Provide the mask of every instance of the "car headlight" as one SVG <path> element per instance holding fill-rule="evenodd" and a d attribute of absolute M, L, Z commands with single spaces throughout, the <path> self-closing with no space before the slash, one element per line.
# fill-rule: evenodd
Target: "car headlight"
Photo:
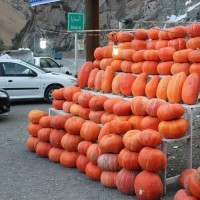
<path fill-rule="evenodd" d="M 9 96 L 5 93 L 0 91 L 0 97 L 7 97 Z"/>
<path fill-rule="evenodd" d="M 71 83 L 72 82 L 73 84 L 77 84 L 77 80 L 75 79 L 69 79 Z"/>

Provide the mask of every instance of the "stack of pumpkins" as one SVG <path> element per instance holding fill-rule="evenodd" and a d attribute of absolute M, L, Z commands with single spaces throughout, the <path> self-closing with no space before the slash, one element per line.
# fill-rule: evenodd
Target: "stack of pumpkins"
<path fill-rule="evenodd" d="M 181 138 L 187 132 L 188 126 L 187 121 L 183 118 L 184 108 L 180 103 L 193 104 L 197 102 L 199 91 L 199 74 L 200 65 L 197 63 L 198 59 L 188 55 L 192 50 L 185 49 L 192 40 L 198 38 L 185 39 L 186 33 L 192 38 L 196 27 L 200 29 L 197 23 L 187 28 L 181 26 L 165 30 L 155 28 L 148 30 L 141 29 L 136 31 L 134 35 L 128 32 L 122 32 L 109 34 L 110 41 L 108 46 L 97 48 L 94 52 L 95 61 L 83 63 L 78 75 L 78 87 L 72 86 L 54 90 L 53 95 L 55 99 L 52 104 L 54 108 L 64 111 L 64 115 L 49 116 L 42 111 L 32 110 L 28 117 L 30 121 L 28 128 L 31 137 L 27 139 L 27 147 L 42 157 L 47 157 L 54 162 L 59 162 L 66 167 L 75 167 L 93 180 L 100 180 L 105 187 L 111 188 L 115 187 L 123 193 L 131 195 L 136 194 L 139 199 L 159 199 L 163 194 L 163 186 L 157 172 L 164 169 L 167 163 L 166 156 L 157 148 L 161 143 L 163 138 Z M 112 55 L 112 47 L 114 39 L 118 39 L 119 55 Z M 122 96 L 111 97 L 104 93 L 112 93 L 132 98 L 122 98 Z M 182 54 L 189 60 L 187 64 L 179 59 Z M 190 65 L 188 73 L 187 67 L 189 62 L 196 62 Z M 91 90 L 103 92 L 99 95 Z M 92 91 L 81 90 L 87 88 Z M 156 188 L 150 186 L 156 184 Z"/>
<path fill-rule="evenodd" d="M 192 200 L 196 200 L 200 199 L 200 167 L 197 169 L 190 168 L 185 170 L 180 174 L 179 181 L 181 188 L 183 188 L 183 189 L 178 190 L 174 197 L 174 200 L 180 200 L 185 199 Z"/>
<path fill-rule="evenodd" d="M 95 62 L 85 62 L 87 70 L 82 69 L 79 73 L 78 81 L 81 88 L 87 87 L 91 90 L 100 91 L 107 93 L 121 94 L 126 97 L 129 96 L 146 96 L 149 98 L 160 98 L 168 101 L 172 103 L 176 103 L 195 104 L 197 100 L 199 92 L 200 59 L 199 58 L 200 53 L 198 49 L 200 46 L 200 24 L 191 24 L 189 27 L 177 26 L 173 28 L 161 30 L 157 28 L 152 28 L 148 30 L 140 29 L 136 30 L 134 34 L 127 32 L 110 33 L 108 37 L 110 41 L 107 46 L 96 48 L 94 52 Z M 112 55 L 112 50 L 113 40 L 117 40 L 119 51 L 117 55 Z M 88 81 L 84 83 L 83 79 Z"/>
<path fill-rule="evenodd" d="M 116 188 L 124 194 L 132 195 L 136 194 L 140 200 L 149 195 L 153 199 L 159 199 L 163 194 L 163 187 L 160 178 L 157 174 L 157 172 L 164 169 L 167 163 L 166 157 L 161 150 L 155 147 L 160 145 L 163 137 L 174 138 L 180 138 L 187 132 L 187 123 L 185 119 L 181 118 L 184 113 L 184 109 L 181 104 L 170 104 L 161 99 L 149 99 L 143 96 L 138 96 L 132 99 L 126 100 L 121 97 L 114 98 L 110 98 L 104 95 L 94 95 L 89 92 L 83 91 L 78 87 L 72 86 L 63 88 L 54 90 L 53 95 L 55 99 L 52 104 L 54 108 L 64 111 L 64 115 L 49 116 L 42 111 L 33 110 L 29 113 L 28 118 L 31 126 L 35 125 L 35 131 L 33 134 L 28 127 L 28 131 L 31 136 L 27 141 L 27 146 L 31 151 L 35 151 L 40 156 L 47 157 L 53 162 L 59 162 L 66 167 L 77 167 L 78 170 L 86 174 L 91 180 L 100 180 L 105 187 L 112 188 Z M 152 190 L 152 181 L 158 185 L 157 190 Z M 143 179 L 149 180 L 144 184 Z M 182 119 L 182 123 L 176 123 Z M 161 123 L 170 123 L 165 125 Z M 180 130 L 177 134 L 177 129 Z M 170 122 L 173 122 L 171 126 Z"/>

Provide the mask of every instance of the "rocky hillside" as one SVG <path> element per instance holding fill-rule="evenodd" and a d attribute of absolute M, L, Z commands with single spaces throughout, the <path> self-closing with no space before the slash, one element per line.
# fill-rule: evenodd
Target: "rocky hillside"
<path fill-rule="evenodd" d="M 37 44 L 37 38 L 41 37 L 41 28 L 52 32 L 42 32 L 51 42 L 51 47 L 62 47 L 65 49 L 69 49 L 73 40 L 72 39 L 73 35 L 67 34 L 59 34 L 56 32 L 65 31 L 67 26 L 66 13 L 69 12 L 84 12 L 85 8 L 84 0 L 63 0 L 60 2 L 52 3 L 34 7 L 29 6 L 28 0 L 0 0 L 0 39 L 2 39 L 6 45 L 10 45 L 16 33 L 19 33 L 17 39 L 17 44 L 23 47 L 36 48 L 34 44 Z M 147 23 L 145 22 L 141 23 L 135 22 L 133 26 L 128 28 L 157 26 L 162 27 L 172 26 L 172 24 L 162 22 L 165 21 L 177 21 L 177 25 L 182 21 L 200 21 L 200 5 L 199 0 L 145 0 L 99 0 L 100 13 L 100 29 L 114 29 L 118 28 L 118 22 L 128 18 L 131 18 L 137 21 L 137 20 L 150 21 Z"/>

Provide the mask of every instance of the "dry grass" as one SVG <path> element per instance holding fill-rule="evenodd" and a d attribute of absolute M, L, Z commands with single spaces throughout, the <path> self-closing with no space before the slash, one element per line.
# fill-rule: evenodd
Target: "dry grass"
<path fill-rule="evenodd" d="M 6 0 L 0 0 L 0 40 L 1 38 L 4 42 L 5 46 L 11 46 L 12 42 L 11 41 L 15 36 L 15 34 L 19 32 L 24 26 L 26 22 L 25 18 L 19 14 L 7 3 L 6 4 Z"/>

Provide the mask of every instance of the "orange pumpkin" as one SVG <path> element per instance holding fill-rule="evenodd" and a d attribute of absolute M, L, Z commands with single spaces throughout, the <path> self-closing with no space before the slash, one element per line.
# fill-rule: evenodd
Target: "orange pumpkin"
<path fill-rule="evenodd" d="M 89 106 L 92 110 L 97 111 L 99 111 L 104 110 L 104 106 L 103 108 L 104 103 L 108 98 L 106 96 L 102 95 L 95 95 L 97 96 L 93 96 L 90 100 L 89 102 Z"/>
<path fill-rule="evenodd" d="M 89 103 L 90 99 L 94 96 L 92 93 L 88 92 L 83 92 L 79 95 L 78 100 L 79 105 L 83 107 L 84 108 L 89 108 Z"/>
<path fill-rule="evenodd" d="M 50 122 L 51 126 L 51 128 L 58 129 L 64 129 L 65 122 L 71 117 L 73 116 L 70 114 L 68 114 L 68 116 L 59 115 L 55 115 L 51 120 Z"/>
<path fill-rule="evenodd" d="M 125 194 L 129 195 L 133 195 L 135 194 L 134 183 L 138 173 L 134 171 L 125 169 L 124 168 L 120 170 L 117 175 L 116 180 L 116 185 L 119 191 Z"/>
<path fill-rule="evenodd" d="M 157 98 L 164 99 L 162 100 L 167 100 L 167 88 L 170 81 L 172 77 L 171 75 L 168 75 L 166 76 L 160 80 L 160 81 L 157 88 L 156 93 Z"/>
<path fill-rule="evenodd" d="M 190 36 L 188 37 L 192 37 L 191 38 L 200 36 L 200 24 L 198 23 L 194 23 L 190 25 L 187 27 L 187 34 Z"/>
<path fill-rule="evenodd" d="M 191 63 L 189 70 L 190 74 L 193 73 L 198 73 L 196 74 L 200 75 L 200 63 L 193 63 L 192 65 Z"/>
<path fill-rule="evenodd" d="M 122 136 L 114 134 L 107 134 L 109 135 L 105 135 L 100 139 L 99 144 L 99 146 L 103 153 L 113 153 L 118 154 L 124 147 L 123 140 Z"/>
<path fill-rule="evenodd" d="M 143 55 L 144 59 L 147 61 L 159 61 L 160 60 L 159 55 L 159 51 L 157 50 L 146 50 Z"/>
<path fill-rule="evenodd" d="M 101 124 L 104 124 L 113 120 L 115 116 L 115 115 L 111 113 L 105 112 L 101 117 Z"/>
<path fill-rule="evenodd" d="M 120 83 L 123 76 L 124 75 L 120 73 L 118 74 L 113 78 L 112 85 L 112 92 L 117 95 L 121 93 L 120 87 Z"/>
<path fill-rule="evenodd" d="M 118 172 L 103 171 L 101 174 L 100 180 L 102 185 L 105 187 L 110 188 L 116 188 L 116 179 Z"/>
<path fill-rule="evenodd" d="M 58 100 L 54 99 L 52 103 L 52 107 L 58 110 L 62 110 L 63 103 L 67 100 Z"/>
<path fill-rule="evenodd" d="M 146 85 L 145 88 L 145 93 L 146 95 L 149 99 L 157 97 L 156 96 L 156 91 L 160 80 L 159 76 L 155 75 L 154 75 Z"/>
<path fill-rule="evenodd" d="M 144 61 L 144 56 L 145 50 L 140 50 L 136 51 L 133 55 L 132 58 L 134 62 L 139 62 Z"/>
<path fill-rule="evenodd" d="M 133 54 L 136 52 L 134 49 L 123 49 L 122 52 L 122 56 L 123 60 L 132 61 Z"/>
<path fill-rule="evenodd" d="M 137 29 L 134 34 L 135 38 L 139 40 L 147 40 L 148 38 L 147 34 L 147 30 L 143 29 Z"/>
<path fill-rule="evenodd" d="M 132 61 L 123 60 L 121 64 L 121 71 L 128 73 L 131 72 L 131 67 L 133 63 Z"/>
<path fill-rule="evenodd" d="M 187 177 L 193 173 L 194 173 L 195 169 L 191 168 L 189 168 L 184 170 L 183 170 L 180 175 L 179 178 L 179 182 L 182 188 L 184 188 L 184 184 Z"/>
<path fill-rule="evenodd" d="M 136 195 L 138 198 L 138 199 L 142 200 L 151 199 L 151 200 L 155 199 L 159 199 L 162 197 L 163 193 L 163 185 L 161 180 L 158 174 L 146 171 L 145 169 L 144 171 L 140 172 L 137 176 L 135 180 L 134 186 Z M 148 180 L 149 181 L 144 181 L 144 180 Z"/>
<path fill-rule="evenodd" d="M 90 121 L 86 121 L 81 127 L 80 134 L 80 136 L 86 140 L 90 141 L 94 141 L 97 140 L 99 133 L 100 129 L 99 125 L 94 122 Z"/>
<path fill-rule="evenodd" d="M 121 63 L 124 61 L 122 60 L 113 60 L 110 65 L 111 65 L 111 66 L 114 70 L 116 72 L 120 72 L 121 70 Z"/>
<path fill-rule="evenodd" d="M 131 72 L 135 74 L 141 74 L 143 72 L 142 69 L 143 62 L 135 62 L 137 63 L 133 63 L 131 67 Z"/>
<path fill-rule="evenodd" d="M 131 109 L 134 115 L 140 116 L 144 116 L 147 115 L 146 108 L 148 102 L 148 98 L 147 98 L 143 96 L 136 96 L 136 98 L 135 96 L 131 102 Z"/>
<path fill-rule="evenodd" d="M 85 62 L 81 67 L 78 73 L 78 79 L 77 77 L 78 86 L 81 88 L 85 88 L 87 85 L 88 80 L 90 72 L 92 71 L 93 67 L 93 65 L 91 61 L 87 61 L 89 62 Z"/>
<path fill-rule="evenodd" d="M 185 72 L 186 75 L 189 75 L 190 63 L 174 63 L 171 67 L 171 74 L 175 75 L 176 74 L 181 72 Z"/>
<path fill-rule="evenodd" d="M 200 86 L 199 88 L 200 84 L 200 78 L 198 74 L 197 73 L 193 73 L 189 75 L 186 79 L 183 85 L 182 92 L 182 97 L 183 101 L 185 104 L 189 104 L 191 105 L 196 103 L 198 99 L 199 92 Z"/>
<path fill-rule="evenodd" d="M 139 153 L 138 157 L 138 161 L 141 167 L 145 170 L 152 172 L 157 172 L 164 169 L 165 168 L 167 163 L 167 159 L 164 153 L 160 150 L 155 148 L 149 147 L 144 147 Z"/>
<path fill-rule="evenodd" d="M 112 46 L 105 46 L 101 47 L 102 49 L 102 54 L 103 58 L 112 58 L 112 54 L 113 48 Z"/>
<path fill-rule="evenodd" d="M 168 86 L 167 87 L 167 97 L 171 103 L 178 103 L 182 101 L 182 91 L 183 85 L 187 77 L 185 73 L 186 72 L 181 72 L 179 73 L 174 75 L 169 82 Z"/>
<path fill-rule="evenodd" d="M 49 160 L 53 161 L 51 162 L 59 163 L 60 162 L 60 158 L 61 154 L 65 151 L 64 150 L 60 148 L 53 147 L 49 150 L 48 155 Z"/>
<path fill-rule="evenodd" d="M 87 164 L 89 163 L 89 159 L 87 158 L 88 157 L 82 154 L 80 154 L 76 160 L 76 166 L 79 171 L 83 173 L 85 173 L 85 169 Z"/>
<path fill-rule="evenodd" d="M 99 71 L 99 69 L 98 68 L 94 68 L 90 73 L 88 79 L 88 84 L 87 82 L 88 89 L 89 87 L 92 91 L 94 88 L 94 83 L 96 76 Z"/>
<path fill-rule="evenodd" d="M 98 157 L 98 159 L 97 163 L 99 168 L 106 171 L 118 171 L 122 169 L 122 168 L 119 163 L 118 160 L 118 155 L 116 154 L 110 153 L 106 153 L 101 155 Z"/>
<path fill-rule="evenodd" d="M 39 121 L 39 124 L 44 128 L 46 128 L 51 127 L 50 123 L 51 119 L 55 116 L 46 116 L 42 117 Z"/>
<path fill-rule="evenodd" d="M 104 105 L 104 110 L 109 113 L 113 113 L 113 107 L 116 102 L 123 100 L 123 98 L 108 98 L 104 103 L 103 107 Z"/>
<path fill-rule="evenodd" d="M 26 141 L 26 145 L 29 150 L 35 152 L 36 146 L 38 143 L 39 141 L 40 143 L 40 139 L 35 137 L 29 137 Z"/>
<path fill-rule="evenodd" d="M 68 133 L 67 133 L 62 137 L 61 142 L 62 148 L 63 148 L 67 151 L 77 151 L 78 144 L 84 139 L 79 135 L 72 135 Z"/>
<path fill-rule="evenodd" d="M 181 119 L 177 119 L 168 121 L 161 121 L 158 126 L 158 131 L 163 134 L 164 137 L 167 138 L 180 138 L 187 132 L 188 128 L 188 124 L 186 120 L 182 118 L 179 118 Z"/>
<path fill-rule="evenodd" d="M 52 128 L 41 128 L 38 132 L 38 138 L 41 140 L 39 141 L 50 142 L 50 135 Z"/>
<path fill-rule="evenodd" d="M 62 130 L 52 129 L 50 133 L 50 135 L 49 140 L 52 146 L 58 148 L 62 148 L 61 141 L 63 137 L 66 133 L 66 131 Z"/>
<path fill-rule="evenodd" d="M 160 106 L 167 103 L 165 100 L 156 98 L 153 98 L 149 100 L 147 104 L 146 109 L 147 114 L 153 117 L 157 117 L 157 111 Z"/>
<path fill-rule="evenodd" d="M 49 151 L 52 147 L 52 145 L 50 143 L 46 142 L 39 141 L 36 145 L 35 150 L 36 154 L 40 156 L 40 157 L 44 157 L 45 158 L 46 157 L 47 159 Z"/>
<path fill-rule="evenodd" d="M 159 41 L 157 40 L 152 40 L 147 43 L 147 48 L 146 46 L 147 50 L 156 50 L 156 43 Z"/>
<path fill-rule="evenodd" d="M 94 89 L 98 91 L 101 90 L 102 77 L 104 72 L 104 70 L 100 70 L 97 74 L 95 78 L 94 85 Z"/>
<path fill-rule="evenodd" d="M 178 39 L 169 40 L 168 45 L 170 47 L 172 47 L 176 49 L 176 51 L 183 50 L 181 49 L 186 49 L 186 41 L 188 41 L 184 38 L 176 38 Z"/>
<path fill-rule="evenodd" d="M 80 106 L 78 114 L 78 116 L 86 120 L 90 119 L 89 118 L 89 115 L 91 111 L 91 109 L 89 108 L 85 108 L 81 106 Z"/>
<path fill-rule="evenodd" d="M 163 47 L 165 48 L 161 48 L 159 51 L 159 57 L 161 61 L 173 61 L 173 55 L 176 51 L 176 49 L 172 47 Z"/>
<path fill-rule="evenodd" d="M 200 169 L 196 169 L 194 172 L 194 173 L 191 174 L 188 179 L 188 185 L 189 189 L 193 196 L 199 199 L 200 197 Z"/>
<path fill-rule="evenodd" d="M 183 26 L 176 26 L 172 28 L 171 29 L 168 33 L 169 38 L 171 39 L 180 38 L 184 38 L 187 34 L 187 28 Z"/>
<path fill-rule="evenodd" d="M 76 168 L 76 161 L 79 155 L 79 153 L 77 152 L 71 152 L 65 151 L 61 154 L 60 158 L 60 162 L 62 166 L 69 168 Z"/>
<path fill-rule="evenodd" d="M 71 112 L 70 111 L 70 110 L 71 107 L 74 103 L 70 101 L 65 101 L 62 106 L 62 110 L 67 113 Z"/>
<path fill-rule="evenodd" d="M 146 129 L 142 131 L 139 135 L 139 140 L 141 144 L 145 146 L 154 147 L 159 146 L 162 142 L 162 134 L 157 131 L 150 129 Z"/>
<path fill-rule="evenodd" d="M 53 98 L 59 100 L 63 100 L 64 99 L 63 92 L 64 88 L 61 88 L 53 90 L 52 94 Z"/>
<path fill-rule="evenodd" d="M 160 62 L 157 66 L 157 70 L 158 74 L 163 75 L 171 75 L 171 69 L 172 65 L 176 62 L 172 61 L 167 61 L 165 62 Z"/>
<path fill-rule="evenodd" d="M 74 135 L 79 135 L 80 133 L 81 127 L 85 122 L 85 120 L 79 117 L 72 117 L 68 119 L 65 123 L 65 129 L 67 133 Z"/>
<path fill-rule="evenodd" d="M 75 86 L 67 86 L 69 87 L 65 87 L 63 91 L 63 95 L 66 100 L 68 101 L 72 101 L 73 95 L 77 92 L 81 92 L 81 89 L 79 87 Z"/>
<path fill-rule="evenodd" d="M 102 47 L 97 47 L 94 51 L 94 58 L 98 60 L 101 60 L 103 58 L 102 51 Z"/>
<path fill-rule="evenodd" d="M 162 40 L 169 40 L 170 38 L 168 34 L 171 30 L 170 28 L 164 28 L 160 30 L 158 34 L 159 39 Z"/>
<path fill-rule="evenodd" d="M 83 140 L 85 141 L 81 141 L 78 145 L 77 149 L 80 154 L 86 155 L 87 151 L 87 149 L 88 149 L 90 145 L 94 144 L 94 143 L 89 141 Z"/>
<path fill-rule="evenodd" d="M 168 42 L 171 40 L 158 40 L 155 45 L 155 49 L 158 50 L 159 50 L 164 47 L 168 47 Z"/>
<path fill-rule="evenodd" d="M 118 156 L 118 159 L 120 166 L 126 169 L 133 170 L 137 170 L 141 169 L 141 166 L 139 165 L 138 158 L 138 153 L 136 152 L 131 151 L 125 148 L 121 150 Z"/>
<path fill-rule="evenodd" d="M 42 126 L 39 124 L 37 124 L 29 123 L 27 129 L 28 133 L 32 136 L 34 137 L 38 137 L 38 133 L 41 128 L 42 130 Z"/>
<path fill-rule="evenodd" d="M 110 93 L 112 90 L 112 82 L 115 76 L 115 72 L 111 66 L 108 66 L 103 74 L 102 79 L 101 87 L 102 91 L 106 93 Z"/>
<path fill-rule="evenodd" d="M 177 119 L 184 115 L 185 110 L 183 106 L 180 104 L 176 104 L 178 103 L 173 104 L 167 103 L 162 105 L 158 108 L 157 113 L 158 118 L 162 121 L 172 120 L 173 119 Z"/>
<path fill-rule="evenodd" d="M 173 199 L 174 200 L 184 200 L 182 199 L 189 200 L 196 200 L 198 199 L 193 196 L 189 195 L 185 189 L 181 189 L 177 191 Z"/>
<path fill-rule="evenodd" d="M 152 129 L 158 131 L 158 126 L 160 122 L 160 121 L 157 117 L 147 116 L 145 117 L 141 120 L 140 125 L 141 130 L 150 129 Z"/>
<path fill-rule="evenodd" d="M 148 75 L 145 73 L 141 73 L 135 80 L 132 85 L 131 89 L 133 97 L 134 96 L 143 96 L 145 93 L 145 87 L 147 83 L 147 81 Z"/>
<path fill-rule="evenodd" d="M 132 129 L 136 129 L 140 130 L 140 123 L 143 118 L 145 117 L 143 116 L 139 116 L 135 115 L 137 116 L 131 116 L 128 120 L 129 124 L 130 123 L 132 127 Z"/>
<path fill-rule="evenodd" d="M 136 78 L 135 76 L 130 73 L 126 73 L 128 74 L 123 74 L 120 80 L 120 90 L 123 95 L 127 97 L 128 96 L 132 95 L 132 93 L 131 88 L 133 83 Z"/>
<path fill-rule="evenodd" d="M 28 114 L 28 120 L 33 123 L 36 124 L 38 124 L 41 118 L 48 115 L 47 113 L 41 110 L 31 110 Z"/>
<path fill-rule="evenodd" d="M 158 39 L 159 29 L 158 27 L 154 27 L 152 28 L 151 28 L 147 30 L 147 34 L 148 38 L 154 40 Z"/>
<path fill-rule="evenodd" d="M 100 61 L 102 60 L 94 60 L 93 63 L 93 67 L 99 69 L 100 69 Z"/>
<path fill-rule="evenodd" d="M 123 100 L 116 102 L 114 106 L 113 107 L 113 113 L 119 116 L 125 116 L 131 114 L 131 102 L 127 100 Z"/>
<path fill-rule="evenodd" d="M 140 130 L 134 129 L 135 130 L 131 130 L 127 131 L 123 137 L 123 142 L 126 148 L 131 151 L 136 152 L 140 152 L 140 151 L 144 146 L 140 143 L 139 138 L 139 136 L 141 132 Z"/>
<path fill-rule="evenodd" d="M 188 58 L 190 62 L 199 63 L 200 63 L 200 57 L 199 59 L 200 55 L 200 51 L 198 50 L 192 50 L 194 51 L 190 51 L 188 55 Z"/>
<path fill-rule="evenodd" d="M 173 57 L 174 61 L 180 63 L 189 62 L 188 55 L 191 50 L 192 52 L 192 49 L 184 49 L 182 50 L 176 51 L 173 55 Z"/>
<path fill-rule="evenodd" d="M 130 32 L 118 32 L 116 36 L 117 40 L 117 41 L 122 42 L 129 42 L 133 40 L 134 39 L 134 35 Z"/>
<path fill-rule="evenodd" d="M 97 181 L 99 181 L 102 173 L 104 171 L 102 170 L 97 166 L 99 165 L 95 165 L 90 162 L 86 165 L 85 171 L 86 175 L 92 180 Z"/>
<path fill-rule="evenodd" d="M 109 66 L 110 66 L 113 60 L 113 58 L 103 58 L 100 62 L 100 69 L 104 70 Z"/>
<path fill-rule="evenodd" d="M 186 45 L 187 48 L 190 49 L 196 50 L 200 48 L 200 37 L 193 37 L 195 38 L 191 38 L 187 40 Z"/>
<path fill-rule="evenodd" d="M 145 73 L 149 75 L 154 75 L 158 74 L 157 69 L 157 65 L 158 67 L 159 62 L 155 61 L 144 61 L 142 66 L 142 70 L 144 74 Z"/>
<path fill-rule="evenodd" d="M 102 123 L 101 122 L 101 119 L 102 115 L 106 112 L 104 110 L 98 111 L 91 110 L 89 114 L 89 119 L 94 122 L 98 124 Z"/>
<path fill-rule="evenodd" d="M 90 162 L 96 165 L 97 165 L 97 161 L 98 159 L 102 154 L 102 152 L 99 146 L 99 144 L 93 144 L 88 147 L 86 155 Z"/>
<path fill-rule="evenodd" d="M 147 46 L 147 42 L 143 40 L 132 40 L 131 42 L 132 46 L 132 50 L 133 49 L 137 51 L 142 50 L 146 50 Z"/>

